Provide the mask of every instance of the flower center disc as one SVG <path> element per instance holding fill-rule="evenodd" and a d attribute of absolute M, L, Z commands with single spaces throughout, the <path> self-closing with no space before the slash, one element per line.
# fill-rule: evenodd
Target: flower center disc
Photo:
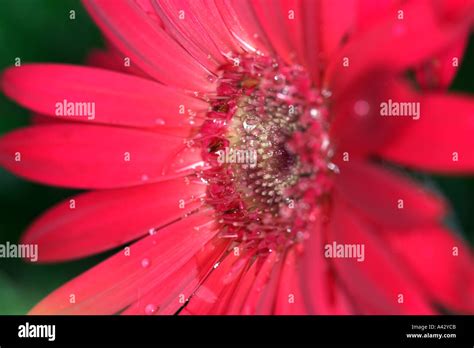
<path fill-rule="evenodd" d="M 302 67 L 295 65 L 289 66 L 269 57 L 253 56 L 242 56 L 222 67 L 216 95 L 211 101 L 211 109 L 201 130 L 203 157 L 210 169 L 204 171 L 203 178 L 208 182 L 207 202 L 219 213 L 218 222 L 222 224 L 221 237 L 232 238 L 244 247 L 256 247 L 257 253 L 266 253 L 283 248 L 306 237 L 309 224 L 321 215 L 321 203 L 326 199 L 331 186 L 331 171 L 338 169 L 331 163 L 332 151 L 328 136 L 327 99 L 312 87 L 310 77 Z"/>

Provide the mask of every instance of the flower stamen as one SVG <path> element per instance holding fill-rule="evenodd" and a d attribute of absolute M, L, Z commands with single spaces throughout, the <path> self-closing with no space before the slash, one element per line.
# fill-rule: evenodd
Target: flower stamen
<path fill-rule="evenodd" d="M 327 98 L 312 87 L 309 74 L 299 65 L 287 65 L 272 58 L 259 56 L 244 56 L 222 67 L 217 90 L 217 97 L 211 99 L 211 107 L 200 133 L 203 157 L 210 168 L 202 173 L 208 185 L 206 202 L 214 208 L 218 215 L 222 238 L 232 238 L 244 247 L 256 247 L 260 254 L 282 249 L 304 238 L 308 232 L 309 218 L 322 214 L 321 204 L 331 190 L 332 152 L 328 131 Z"/>

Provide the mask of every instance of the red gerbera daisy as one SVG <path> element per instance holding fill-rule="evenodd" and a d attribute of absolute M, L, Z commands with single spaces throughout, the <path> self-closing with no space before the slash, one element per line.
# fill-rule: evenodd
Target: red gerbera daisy
<path fill-rule="evenodd" d="M 454 76 L 474 15 L 473 1 L 343 1 L 279 0 L 271 1 L 191 0 L 90 0 L 84 4 L 108 39 L 110 49 L 91 54 L 91 67 L 50 64 L 32 64 L 8 69 L 2 76 L 2 90 L 9 97 L 38 114 L 36 124 L 4 135 L 0 140 L 0 164 L 22 177 L 52 185 L 94 190 L 63 201 L 34 222 L 23 237 L 23 242 L 39 244 L 39 261 L 54 262 L 79 258 L 126 245 L 124 249 L 55 291 L 32 310 L 34 314 L 332 314 L 428 314 L 446 311 L 474 313 L 472 259 L 469 248 L 442 225 L 447 206 L 438 195 L 422 188 L 382 159 L 413 168 L 448 173 L 474 170 L 472 139 L 474 101 L 470 97 L 442 93 Z"/>

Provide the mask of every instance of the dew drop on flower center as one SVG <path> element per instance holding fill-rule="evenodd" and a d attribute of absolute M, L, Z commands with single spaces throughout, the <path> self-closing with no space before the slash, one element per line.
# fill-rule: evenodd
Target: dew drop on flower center
<path fill-rule="evenodd" d="M 336 168 L 331 161 L 333 151 L 328 133 L 328 114 L 329 92 L 321 93 L 311 85 L 310 75 L 301 67 L 296 65 L 287 65 L 273 58 L 251 55 L 237 57 L 221 68 L 216 95 L 210 98 L 211 107 L 200 133 L 203 158 L 209 168 L 201 173 L 202 177 L 208 184 L 206 203 L 214 208 L 218 215 L 217 220 L 221 228 L 220 237 L 233 239 L 241 248 L 250 249 L 260 255 L 285 248 L 306 238 L 310 225 L 323 216 L 331 187 L 331 179 Z"/>

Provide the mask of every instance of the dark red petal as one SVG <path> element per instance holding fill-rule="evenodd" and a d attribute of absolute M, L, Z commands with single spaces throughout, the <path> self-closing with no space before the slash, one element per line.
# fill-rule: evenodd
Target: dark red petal
<path fill-rule="evenodd" d="M 149 79 L 149 77 L 146 73 L 142 72 L 138 67 L 126 64 L 125 57 L 116 50 L 112 48 L 106 49 L 93 49 L 87 57 L 86 61 L 87 65 L 105 69 L 110 70 L 121 72 L 138 76 Z"/>
<path fill-rule="evenodd" d="M 375 152 L 378 148 L 396 137 L 398 133 L 415 121 L 410 117 L 395 117 L 381 116 L 381 105 L 391 100 L 399 102 L 419 102 L 420 98 L 405 81 L 387 71 L 374 70 L 353 82 L 351 89 L 344 92 L 335 90 L 333 95 L 329 100 L 333 118 L 330 129 L 331 137 L 337 150 L 335 161 L 341 160 L 345 152 L 352 158 L 356 156 L 364 156 Z"/>
<path fill-rule="evenodd" d="M 416 66 L 449 47 L 467 33 L 474 17 L 473 4 L 466 7 L 463 16 L 454 21 L 448 20 L 445 15 L 437 10 L 432 1 L 426 0 L 419 0 L 406 3 L 398 9 L 386 13 L 368 29 L 355 34 L 328 66 L 326 83 L 333 89 L 342 91 L 352 87 L 353 81 L 375 67 L 385 67 L 397 72 Z M 403 10 L 403 19 L 398 19 L 398 10 Z M 349 58 L 349 65 L 344 67 L 343 62 L 345 58 Z"/>
<path fill-rule="evenodd" d="M 474 313 L 474 259 L 472 253 L 464 242 L 449 231 L 440 227 L 428 227 L 422 228 L 384 231 L 383 237 L 387 239 L 390 246 L 394 252 L 406 265 L 406 269 L 413 273 L 420 281 L 425 290 L 434 301 L 450 311 L 469 314 Z"/>
<path fill-rule="evenodd" d="M 354 211 L 350 205 L 346 204 L 341 196 L 334 195 L 334 209 L 329 226 L 329 231 L 327 243 L 332 246 L 334 242 L 343 245 L 357 245 L 364 246 L 364 257 L 358 261 L 359 257 L 332 258 L 330 259 L 338 275 L 356 306 L 356 310 L 362 314 L 433 314 L 434 311 L 415 279 L 411 276 L 381 238 L 377 234 L 373 226 L 367 223 Z"/>
<path fill-rule="evenodd" d="M 405 228 L 436 223 L 441 221 L 446 212 L 446 206 L 442 198 L 428 191 L 405 176 L 379 166 L 356 160 L 352 160 L 340 165 L 340 174 L 336 177 L 335 186 L 336 190 L 348 200 L 357 210 L 377 223 L 386 226 Z"/>
<path fill-rule="evenodd" d="M 416 78 L 419 85 L 424 89 L 447 89 L 451 84 L 455 76 L 462 61 L 462 57 L 467 44 L 467 34 L 461 38 L 447 50 L 441 54 L 438 55 L 421 64 L 416 70 Z"/>

